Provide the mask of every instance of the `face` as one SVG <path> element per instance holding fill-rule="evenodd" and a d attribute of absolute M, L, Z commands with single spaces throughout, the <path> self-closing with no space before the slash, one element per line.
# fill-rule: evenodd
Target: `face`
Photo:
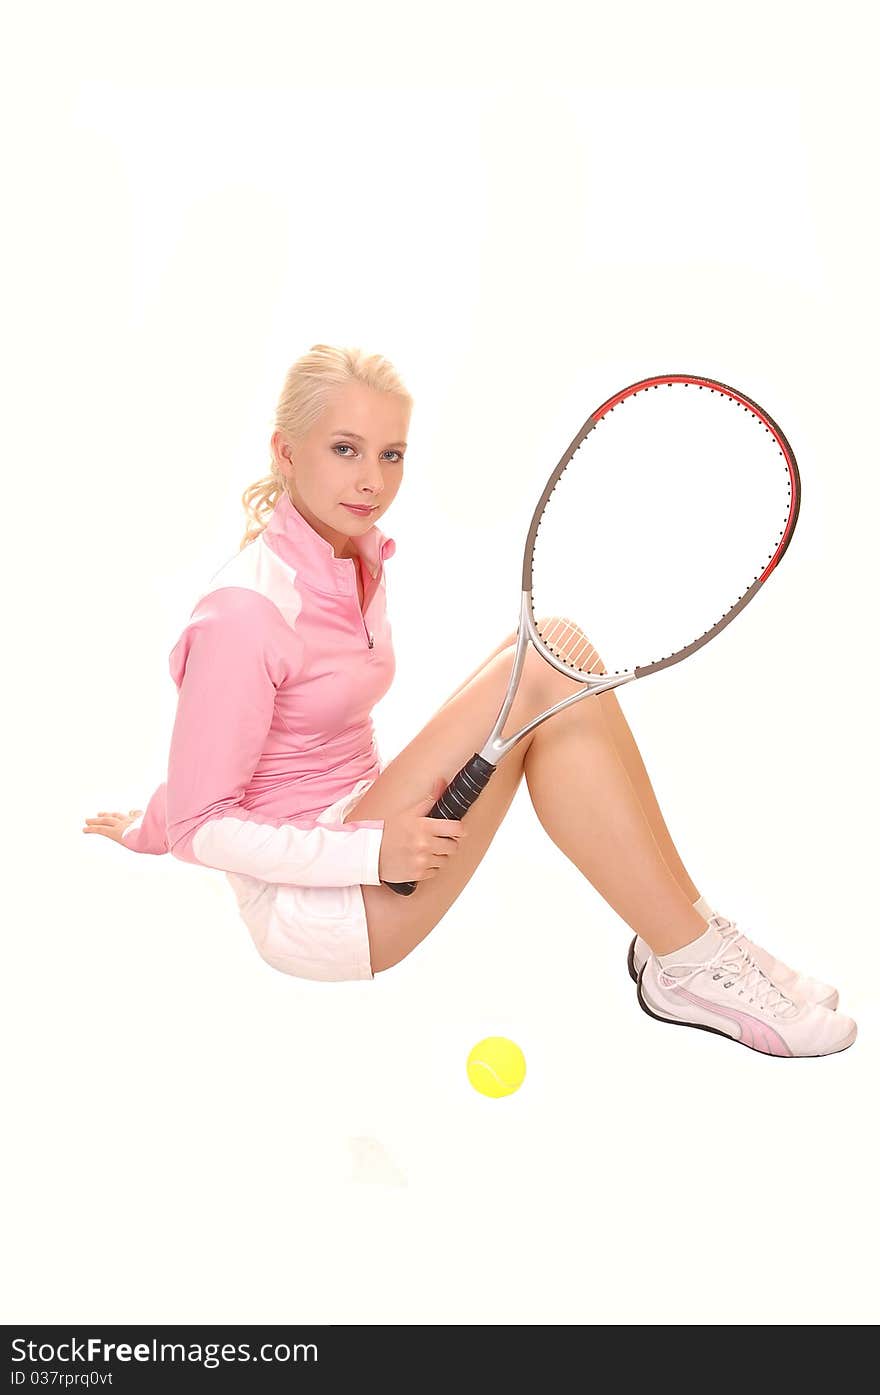
<path fill-rule="evenodd" d="M 292 446 L 278 431 L 272 435 L 272 448 L 294 506 L 318 534 L 332 544 L 336 556 L 355 556 L 351 538 L 366 533 L 386 512 L 401 485 L 409 419 L 408 407 L 395 395 L 376 391 L 354 381 L 337 390 L 325 412 L 303 440 Z M 373 505 L 370 513 L 357 514 L 344 507 L 348 504 Z"/>

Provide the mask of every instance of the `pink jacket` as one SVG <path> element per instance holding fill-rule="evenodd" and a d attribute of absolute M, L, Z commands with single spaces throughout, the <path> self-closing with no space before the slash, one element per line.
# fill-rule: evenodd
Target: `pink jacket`
<path fill-rule="evenodd" d="M 374 778 L 383 770 L 369 713 L 390 687 L 396 669 L 387 614 L 384 561 L 395 553 L 396 543 L 375 527 L 351 541 L 359 560 L 335 557 L 332 547 L 306 521 L 284 493 L 280 498 L 263 533 L 222 566 L 201 596 L 170 656 L 170 671 L 179 693 L 165 782 L 155 792 L 141 817 L 125 832 L 123 842 L 137 853 L 170 853 L 183 860 L 274 882 L 310 886 L 379 885 L 378 864 L 384 821 L 315 824 L 316 816 L 366 777 Z M 360 607 L 354 567 L 361 565 L 365 606 Z"/>

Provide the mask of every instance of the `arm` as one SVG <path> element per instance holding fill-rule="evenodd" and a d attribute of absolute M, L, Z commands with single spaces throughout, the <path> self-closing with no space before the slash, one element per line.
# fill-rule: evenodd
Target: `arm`
<path fill-rule="evenodd" d="M 179 691 L 165 790 L 167 843 L 171 853 L 179 859 L 252 876 L 269 882 L 316 886 L 338 886 L 359 883 L 379 885 L 378 860 L 385 821 L 354 821 L 344 824 L 318 824 L 313 820 L 292 820 L 247 810 L 240 802 L 262 754 L 271 724 L 277 687 L 291 676 L 290 647 L 283 619 L 270 599 L 245 588 L 221 588 L 203 597 L 170 657 L 171 672 Z"/>
<path fill-rule="evenodd" d="M 122 833 L 122 844 L 137 852 L 151 854 L 163 854 L 169 851 L 166 829 L 166 784 L 162 783 L 154 793 L 140 817 L 127 827 Z"/>

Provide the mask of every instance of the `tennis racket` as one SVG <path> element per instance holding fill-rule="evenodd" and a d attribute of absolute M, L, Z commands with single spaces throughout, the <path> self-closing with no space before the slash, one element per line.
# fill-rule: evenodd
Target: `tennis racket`
<path fill-rule="evenodd" d="M 688 374 L 668 374 L 641 380 L 614 394 L 587 418 L 549 478 L 532 517 L 523 556 L 521 605 L 515 656 L 505 699 L 485 746 L 464 765 L 428 813 L 433 818 L 461 819 L 484 789 L 500 761 L 536 726 L 578 701 L 644 677 L 681 661 L 716 637 L 755 596 L 780 561 L 791 540 L 800 506 L 800 480 L 794 454 L 781 429 L 763 408 L 739 390 L 712 379 Z M 580 688 L 505 739 L 500 737 L 516 693 L 529 644 L 554 668 L 576 681 Z M 410 895 L 418 882 L 388 883 L 397 894 Z"/>

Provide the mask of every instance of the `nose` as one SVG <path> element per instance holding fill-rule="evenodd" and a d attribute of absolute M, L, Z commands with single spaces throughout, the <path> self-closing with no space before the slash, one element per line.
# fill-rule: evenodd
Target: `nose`
<path fill-rule="evenodd" d="M 381 494 L 383 487 L 383 480 L 381 474 L 377 477 L 369 477 L 363 480 L 358 490 L 359 496 L 362 498 L 369 496 L 371 502 L 375 502 Z"/>

